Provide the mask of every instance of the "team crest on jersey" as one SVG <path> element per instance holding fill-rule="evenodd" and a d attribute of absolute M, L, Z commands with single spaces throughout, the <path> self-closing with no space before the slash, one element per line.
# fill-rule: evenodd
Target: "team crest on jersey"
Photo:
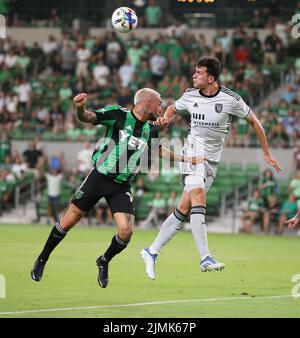
<path fill-rule="evenodd" d="M 84 194 L 84 192 L 80 190 L 78 190 L 75 194 L 75 199 L 80 199 Z"/>
<path fill-rule="evenodd" d="M 215 105 L 215 110 L 217 113 L 221 113 L 223 109 L 223 104 L 218 103 L 216 104 Z"/>

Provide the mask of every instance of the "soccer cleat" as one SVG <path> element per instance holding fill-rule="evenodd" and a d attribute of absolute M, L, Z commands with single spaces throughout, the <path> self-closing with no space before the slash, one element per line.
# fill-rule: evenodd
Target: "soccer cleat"
<path fill-rule="evenodd" d="M 98 284 L 99 284 L 101 288 L 106 288 L 109 282 L 108 273 L 108 269 L 109 263 L 102 257 L 104 256 L 100 256 L 96 261 L 99 271 L 98 278 Z"/>
<path fill-rule="evenodd" d="M 43 277 L 43 273 L 46 262 L 44 262 L 41 260 L 36 260 L 36 261 L 32 270 L 31 271 L 31 277 L 34 281 L 39 282 L 42 278 Z"/>
<path fill-rule="evenodd" d="M 201 260 L 200 267 L 202 271 L 202 272 L 211 271 L 220 271 L 224 269 L 225 268 L 225 264 L 217 261 L 211 256 L 207 256 L 202 262 Z"/>
<path fill-rule="evenodd" d="M 151 254 L 149 250 L 149 248 L 144 248 L 140 253 L 145 263 L 146 271 L 147 274 L 150 279 L 154 280 L 155 278 L 155 263 L 158 255 L 156 254 Z"/>

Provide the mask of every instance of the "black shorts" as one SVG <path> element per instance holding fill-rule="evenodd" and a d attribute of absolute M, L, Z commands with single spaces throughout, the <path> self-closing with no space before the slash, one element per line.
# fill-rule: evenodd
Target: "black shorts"
<path fill-rule="evenodd" d="M 74 195 L 71 202 L 81 210 L 86 212 L 90 211 L 99 200 L 104 197 L 105 198 L 110 209 L 113 214 L 117 212 L 125 213 L 134 215 L 135 211 L 134 205 L 131 193 L 130 185 L 121 184 L 109 179 L 106 175 L 99 173 L 96 168 L 92 169 Z"/>

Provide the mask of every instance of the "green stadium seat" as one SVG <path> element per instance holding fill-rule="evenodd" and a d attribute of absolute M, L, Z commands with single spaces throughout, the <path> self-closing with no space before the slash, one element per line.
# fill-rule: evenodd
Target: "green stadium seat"
<path fill-rule="evenodd" d="M 285 181 L 280 181 L 278 182 L 280 193 L 279 191 L 279 196 L 280 202 L 282 202 L 288 198 L 289 192 L 289 185 L 290 181 L 288 180 L 283 180 Z"/>
<path fill-rule="evenodd" d="M 227 164 L 223 162 L 219 163 L 218 167 L 218 171 L 226 171 L 227 169 Z"/>
<path fill-rule="evenodd" d="M 150 209 L 149 207 L 145 207 L 141 205 L 140 204 L 136 211 L 136 217 L 138 220 L 142 220 L 146 219 L 149 214 Z"/>
<path fill-rule="evenodd" d="M 231 181 L 236 185 L 241 185 L 245 184 L 248 180 L 248 176 L 246 171 L 234 171 L 230 172 Z"/>
<path fill-rule="evenodd" d="M 142 203 L 146 203 L 150 202 L 154 199 L 155 193 L 156 192 L 146 192 L 142 195 L 141 202 Z"/>
<path fill-rule="evenodd" d="M 207 205 L 207 215 L 219 215 L 220 207 L 220 199 L 219 195 L 215 194 L 209 194 L 209 192 L 206 199 Z"/>
<path fill-rule="evenodd" d="M 47 139 L 48 141 L 53 139 L 53 137 L 54 137 L 52 132 L 44 132 L 42 135 L 42 139 L 46 141 Z"/>
<path fill-rule="evenodd" d="M 156 184 L 155 183 L 154 188 L 156 191 L 160 191 L 162 193 L 168 193 L 170 192 L 172 187 L 169 185 L 165 183 L 163 184 L 158 184 L 160 185 Z"/>
<path fill-rule="evenodd" d="M 254 177 L 259 175 L 261 170 L 259 164 L 255 163 L 248 163 L 246 166 L 246 172 L 248 177 Z"/>
<path fill-rule="evenodd" d="M 183 186 L 179 181 L 179 179 L 176 185 L 172 185 L 171 188 L 170 192 L 173 191 L 174 191 L 178 194 L 181 194 L 183 190 Z"/>
<path fill-rule="evenodd" d="M 226 194 L 232 192 L 234 189 L 233 183 L 231 178 L 225 178 L 221 180 L 219 180 L 217 181 L 215 186 L 216 186 L 221 194 Z"/>
<path fill-rule="evenodd" d="M 220 193 L 218 186 L 213 185 L 209 190 L 207 194 L 207 196 L 210 195 L 218 195 L 219 197 Z"/>
<path fill-rule="evenodd" d="M 222 170 L 218 170 L 216 178 L 216 180 L 221 180 L 225 178 L 229 178 L 230 177 L 230 173 L 227 171 L 223 169 Z"/>
<path fill-rule="evenodd" d="M 9 134 L 12 139 L 14 139 L 19 140 L 24 138 L 24 133 L 22 129 L 15 129 L 11 131 L 10 132 Z"/>
<path fill-rule="evenodd" d="M 229 170 L 230 172 L 235 171 L 242 171 L 243 169 L 243 167 L 241 163 L 231 163 L 229 167 Z"/>

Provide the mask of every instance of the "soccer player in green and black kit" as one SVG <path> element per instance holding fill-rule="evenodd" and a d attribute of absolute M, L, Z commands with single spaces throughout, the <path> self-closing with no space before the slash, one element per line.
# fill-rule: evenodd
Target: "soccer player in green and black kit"
<path fill-rule="evenodd" d="M 105 288 L 108 284 L 108 265 L 112 258 L 125 249 L 129 242 L 133 232 L 134 214 L 134 207 L 130 190 L 130 183 L 137 172 L 142 154 L 151 148 L 151 140 L 158 139 L 157 128 L 147 121 L 155 121 L 162 113 L 162 102 L 160 94 L 150 88 L 144 88 L 137 92 L 134 99 L 134 107 L 132 111 L 126 109 L 119 106 L 112 106 L 94 111 L 87 110 L 85 106 L 87 101 L 87 94 L 82 93 L 74 97 L 74 102 L 77 108 L 77 116 L 80 121 L 96 125 L 101 124 L 107 127 L 106 137 L 100 148 L 96 149 L 93 155 L 94 166 L 75 194 L 64 216 L 54 226 L 42 251 L 37 259 L 31 272 L 32 279 L 37 282 L 41 280 L 45 265 L 52 251 L 62 240 L 70 229 L 79 222 L 82 217 L 104 196 L 117 224 L 118 232 L 113 238 L 109 247 L 96 261 L 99 270 L 98 281 L 100 287 Z M 159 157 L 167 157 L 176 161 L 184 161 L 196 164 L 201 162 L 205 159 L 201 157 L 189 157 L 176 154 L 159 145 Z"/>

